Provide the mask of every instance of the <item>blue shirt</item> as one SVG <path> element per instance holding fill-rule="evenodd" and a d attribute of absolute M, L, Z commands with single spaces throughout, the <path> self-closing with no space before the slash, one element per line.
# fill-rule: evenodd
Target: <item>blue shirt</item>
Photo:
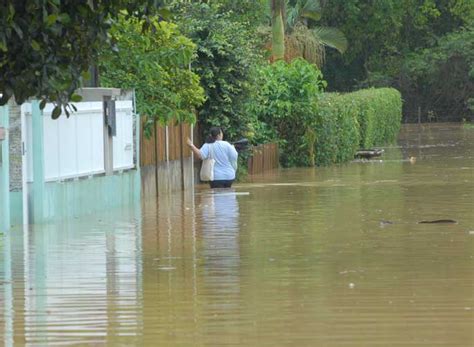
<path fill-rule="evenodd" d="M 216 141 L 210 144 L 207 143 L 202 146 L 200 150 L 201 156 L 203 160 L 210 157 L 215 160 L 214 169 L 214 180 L 234 180 L 237 166 L 237 162 L 238 154 L 235 148 L 231 144 L 226 141 Z"/>

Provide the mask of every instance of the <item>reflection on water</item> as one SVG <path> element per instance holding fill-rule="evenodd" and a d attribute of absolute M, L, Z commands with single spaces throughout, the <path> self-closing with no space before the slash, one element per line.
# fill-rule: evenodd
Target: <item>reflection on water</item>
<path fill-rule="evenodd" d="M 213 191 L 201 188 L 196 191 L 143 202 L 141 208 L 120 210 L 54 225 L 36 225 L 0 238 L 0 343 L 6 346 L 83 344 L 94 345 L 207 346 L 474 346 L 473 323 L 474 157 L 473 148 L 474 130 L 464 130 L 457 126 L 444 125 L 428 127 L 404 127 L 398 146 L 390 147 L 379 161 L 353 163 L 327 168 L 280 170 L 236 186 L 232 191 Z M 455 219 L 457 224 L 418 224 L 420 220 Z"/>
<path fill-rule="evenodd" d="M 239 227 L 238 223 L 239 211 L 238 203 L 236 195 L 231 192 L 217 191 L 201 195 L 200 201 L 202 221 L 202 242 L 201 255 L 205 261 L 209 266 L 205 268 L 205 280 L 210 286 L 214 285 L 214 298 L 217 299 L 222 293 L 225 303 L 229 301 L 228 295 L 239 293 L 239 271 L 240 267 L 239 234 Z M 216 308 L 219 305 L 216 299 L 215 301 Z M 225 312 L 225 304 L 222 311 Z"/>

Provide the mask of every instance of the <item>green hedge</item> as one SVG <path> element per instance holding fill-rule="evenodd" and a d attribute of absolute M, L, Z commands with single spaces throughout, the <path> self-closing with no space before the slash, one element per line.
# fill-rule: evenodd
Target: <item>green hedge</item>
<path fill-rule="evenodd" d="M 317 165 L 328 165 L 334 163 L 344 162 L 353 159 L 355 153 L 359 146 L 360 137 L 359 132 L 359 126 L 355 115 L 346 95 L 341 95 L 334 93 L 326 93 L 320 101 L 315 117 L 316 121 L 315 126 L 316 132 L 315 155 Z"/>
<path fill-rule="evenodd" d="M 391 88 L 382 88 L 376 89 L 372 88 L 362 90 L 345 95 L 353 103 L 357 113 L 357 118 L 360 128 L 360 148 L 368 148 L 393 142 L 396 138 L 400 129 L 402 113 L 402 104 L 401 95 L 398 90 Z"/>
<path fill-rule="evenodd" d="M 315 111 L 315 121 L 314 126 L 316 134 L 315 152 L 317 165 L 326 165 L 348 161 L 352 159 L 359 148 L 368 148 L 393 142 L 396 138 L 400 128 L 402 106 L 401 95 L 397 90 L 390 88 L 381 88 L 379 89 L 367 89 L 345 94 L 327 93 L 321 98 Z"/>
<path fill-rule="evenodd" d="M 254 136 L 249 138 L 255 143 L 278 142 L 280 149 L 280 162 L 284 167 L 323 165 L 345 162 L 353 159 L 358 148 L 368 148 L 385 144 L 395 140 L 400 128 L 402 107 L 401 94 L 393 88 L 367 89 L 344 94 L 322 92 L 326 85 L 319 70 L 302 59 L 297 59 L 289 63 L 280 61 L 270 65 L 262 66 L 258 71 L 257 85 L 247 104 L 247 111 L 250 118 L 254 120 L 249 128 L 253 129 Z"/>

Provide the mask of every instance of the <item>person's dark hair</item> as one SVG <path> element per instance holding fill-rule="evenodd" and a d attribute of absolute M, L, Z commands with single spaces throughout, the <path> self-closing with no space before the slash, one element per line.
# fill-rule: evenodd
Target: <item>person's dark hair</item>
<path fill-rule="evenodd" d="M 206 139 L 206 143 L 214 143 L 217 139 L 218 135 L 222 132 L 222 129 L 219 127 L 212 127 L 210 130 L 208 137 Z"/>

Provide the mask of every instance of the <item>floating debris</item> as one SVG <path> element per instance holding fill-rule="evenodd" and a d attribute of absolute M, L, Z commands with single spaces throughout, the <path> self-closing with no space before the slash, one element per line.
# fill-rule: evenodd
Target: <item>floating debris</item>
<path fill-rule="evenodd" d="M 387 225 L 391 225 L 395 223 L 394 222 L 389 220 L 381 220 L 380 222 L 380 226 L 383 227 Z"/>
<path fill-rule="evenodd" d="M 454 220 L 450 219 L 441 219 L 437 220 L 423 220 L 418 222 L 418 224 L 457 224 L 458 222 Z"/>
<path fill-rule="evenodd" d="M 382 155 L 384 152 L 384 150 L 382 149 L 362 149 L 358 151 L 357 151 L 355 155 L 356 157 L 361 158 L 369 159 L 374 157 L 378 157 Z"/>

